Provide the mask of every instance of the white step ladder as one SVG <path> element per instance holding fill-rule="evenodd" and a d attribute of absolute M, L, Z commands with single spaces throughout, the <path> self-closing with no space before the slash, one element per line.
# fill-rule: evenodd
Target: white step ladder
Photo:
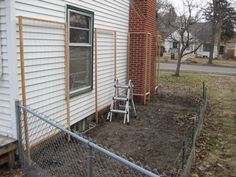
<path fill-rule="evenodd" d="M 111 103 L 110 110 L 106 119 L 112 121 L 112 119 L 113 113 L 124 114 L 124 119 L 123 123 L 125 124 L 125 123 L 129 124 L 129 122 L 130 110 L 133 109 L 135 119 L 137 116 L 137 115 L 134 103 L 133 96 L 133 89 L 134 85 L 133 85 L 131 80 L 129 80 L 128 85 L 119 85 L 118 79 L 117 78 L 114 82 L 115 93 Z M 120 90 L 118 89 L 125 89 L 125 91 L 126 95 L 121 96 L 119 93 Z M 131 103 L 131 107 L 130 105 Z"/>

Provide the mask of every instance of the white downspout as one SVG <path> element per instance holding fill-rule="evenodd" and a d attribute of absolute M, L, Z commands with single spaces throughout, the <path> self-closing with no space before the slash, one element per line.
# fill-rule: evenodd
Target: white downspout
<path fill-rule="evenodd" d="M 14 138 L 17 138 L 17 133 L 16 126 L 17 128 L 16 122 L 15 101 L 19 96 L 18 82 L 18 78 L 17 55 L 17 48 L 16 29 L 17 25 L 16 24 L 16 17 L 15 0 L 5 0 L 6 14 L 6 22 L 7 30 L 6 34 L 7 38 L 7 50 L 6 48 L 7 54 L 8 75 L 9 85 L 10 89 L 9 87 L 10 94 L 9 92 L 10 99 L 9 97 L 10 105 L 11 125 L 12 131 L 12 135 L 10 135 Z"/>

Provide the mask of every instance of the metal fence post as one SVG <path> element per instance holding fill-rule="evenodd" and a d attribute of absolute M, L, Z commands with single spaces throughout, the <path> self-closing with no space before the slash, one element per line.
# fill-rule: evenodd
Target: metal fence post
<path fill-rule="evenodd" d="M 182 155 L 182 169 L 184 169 L 185 161 L 185 150 L 186 152 L 185 146 L 186 142 L 184 140 L 183 142 Z"/>
<path fill-rule="evenodd" d="M 92 165 L 93 156 L 92 151 L 92 147 L 89 147 L 89 153 L 87 159 L 87 177 L 92 177 L 93 176 L 93 172 L 92 174 L 93 170 Z"/>
<path fill-rule="evenodd" d="M 24 151 L 22 135 L 22 128 L 21 113 L 21 108 L 19 107 L 20 103 L 19 99 L 18 101 L 17 99 L 15 102 L 16 111 L 16 115 L 17 129 L 18 146 L 19 160 L 22 167 L 25 167 L 25 162 Z"/>
<path fill-rule="evenodd" d="M 203 80 L 203 92 L 202 95 L 203 93 L 203 98 L 205 98 L 205 82 Z"/>

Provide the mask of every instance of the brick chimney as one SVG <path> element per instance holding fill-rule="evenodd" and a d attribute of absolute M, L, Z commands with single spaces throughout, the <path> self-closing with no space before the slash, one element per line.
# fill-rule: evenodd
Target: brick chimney
<path fill-rule="evenodd" d="M 144 104 L 146 104 L 146 100 L 150 99 L 150 96 L 154 94 L 156 85 L 156 47 L 157 41 L 156 43 L 157 38 L 156 11 L 156 0 L 131 0 L 129 23 L 129 43 L 128 66 L 128 76 L 134 83 L 134 96 L 136 100 L 143 101 Z"/>

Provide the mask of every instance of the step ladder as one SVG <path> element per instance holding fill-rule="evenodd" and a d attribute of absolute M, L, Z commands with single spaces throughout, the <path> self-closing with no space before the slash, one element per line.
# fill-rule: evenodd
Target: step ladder
<path fill-rule="evenodd" d="M 112 119 L 113 113 L 124 114 L 124 118 L 123 122 L 125 125 L 125 123 L 129 124 L 130 110 L 132 109 L 134 113 L 134 116 L 136 119 L 137 115 L 133 98 L 133 88 L 134 86 L 131 80 L 129 80 L 128 85 L 120 85 L 118 81 L 118 79 L 117 78 L 114 82 L 114 86 L 115 90 L 114 97 L 112 98 L 112 102 L 110 108 L 110 110 L 108 114 L 107 118 L 111 123 Z M 120 95 L 120 89 L 125 89 L 125 94 L 127 95 Z"/>

